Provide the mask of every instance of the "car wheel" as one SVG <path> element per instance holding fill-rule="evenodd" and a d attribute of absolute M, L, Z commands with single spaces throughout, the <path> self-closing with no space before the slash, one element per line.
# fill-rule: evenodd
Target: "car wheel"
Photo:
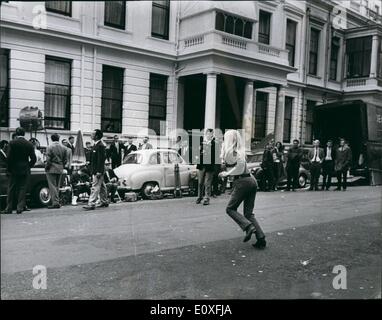
<path fill-rule="evenodd" d="M 37 204 L 41 206 L 46 206 L 50 203 L 51 199 L 51 197 L 48 186 L 45 184 L 40 184 L 35 188 L 35 192 L 34 199 Z"/>
<path fill-rule="evenodd" d="M 305 188 L 307 183 L 307 177 L 303 174 L 302 173 L 299 177 L 298 181 L 300 189 L 301 188 Z"/>
<path fill-rule="evenodd" d="M 144 184 L 142 188 L 142 197 L 145 199 L 152 199 L 153 197 L 153 195 L 152 190 L 158 186 L 159 186 L 158 183 L 154 182 L 148 182 Z"/>

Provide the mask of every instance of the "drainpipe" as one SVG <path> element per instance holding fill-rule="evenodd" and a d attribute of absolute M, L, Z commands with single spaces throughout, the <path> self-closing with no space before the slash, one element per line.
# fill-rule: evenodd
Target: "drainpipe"
<path fill-rule="evenodd" d="M 178 88 L 177 83 L 178 85 L 177 76 L 178 72 L 179 72 L 177 60 L 179 52 L 179 48 L 180 44 L 179 41 L 180 25 L 181 3 L 183 2 L 179 1 L 178 2 L 174 2 L 177 6 L 176 20 L 175 29 L 175 62 L 173 66 L 173 83 L 174 103 L 173 102 L 174 109 L 174 113 L 173 111 L 174 116 L 175 128 L 173 128 L 174 130 L 177 126 L 178 111 L 177 113 L 178 106 Z"/>
<path fill-rule="evenodd" d="M 327 86 L 329 74 L 328 66 L 329 56 L 329 49 L 331 52 L 331 13 L 329 10 L 328 15 L 327 32 L 326 41 L 325 60 L 325 67 L 324 72 L 325 70 L 324 79 L 324 88 L 328 87 Z"/>
<path fill-rule="evenodd" d="M 97 56 L 97 50 L 95 46 L 93 49 L 93 79 L 92 98 L 92 111 L 91 122 L 92 126 L 91 130 L 94 130 L 95 128 L 95 103 L 96 85 L 96 74 L 97 68 L 96 70 Z"/>

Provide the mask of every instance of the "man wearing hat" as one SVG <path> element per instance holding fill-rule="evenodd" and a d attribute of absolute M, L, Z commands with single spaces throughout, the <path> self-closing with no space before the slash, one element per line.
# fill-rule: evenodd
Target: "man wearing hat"
<path fill-rule="evenodd" d="M 149 137 L 147 136 L 146 135 L 143 139 L 143 144 L 140 145 L 139 150 L 153 149 L 153 146 L 147 141 L 149 141 Z"/>
<path fill-rule="evenodd" d="M 109 160 L 105 160 L 105 164 L 104 181 L 106 185 L 107 189 L 107 194 L 109 195 L 110 193 L 110 199 L 112 203 L 116 203 L 114 197 L 116 193 L 118 186 L 118 177 L 116 176 Z"/>

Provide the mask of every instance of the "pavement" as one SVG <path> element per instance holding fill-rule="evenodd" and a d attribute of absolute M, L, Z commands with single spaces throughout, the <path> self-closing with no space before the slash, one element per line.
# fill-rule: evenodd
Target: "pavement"
<path fill-rule="evenodd" d="M 313 192 L 302 190 L 295 192 L 258 193 L 255 206 L 255 213 L 267 236 L 267 249 L 260 251 L 254 249 L 250 243 L 242 243 L 243 233 L 225 213 L 228 195 L 224 195 L 212 200 L 209 206 L 196 205 L 193 198 L 171 199 L 130 203 L 121 203 L 93 211 L 82 211 L 80 207 L 65 207 L 58 210 L 39 209 L 20 215 L 1 215 L 1 299 L 8 299 L 333 299 L 370 299 L 381 298 L 382 243 L 381 220 L 381 187 L 353 187 L 344 192 L 325 191 Z M 33 275 L 32 270 L 35 265 L 44 265 L 47 269 L 47 290 L 37 290 L 32 287 Z M 346 289 L 334 289 L 333 284 L 333 268 L 339 265 L 346 267 Z"/>

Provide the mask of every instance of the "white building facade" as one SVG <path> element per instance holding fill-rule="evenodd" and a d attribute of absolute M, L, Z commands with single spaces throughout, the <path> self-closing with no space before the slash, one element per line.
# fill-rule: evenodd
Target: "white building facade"
<path fill-rule="evenodd" d="M 23 2 L 9 1 L 1 3 L 1 81 L 0 138 L 9 140 L 19 122 L 20 110 L 27 106 L 38 107 L 43 113 L 46 133 L 57 132 L 63 137 L 74 135 L 80 128 L 88 141 L 92 129 L 101 128 L 107 138 L 117 134 L 121 137 L 151 135 L 154 146 L 159 142 L 154 138 L 174 136 L 176 129 L 231 128 L 244 128 L 248 145 L 262 140 L 274 132 L 275 139 L 289 145 L 295 138 L 305 145 L 311 145 L 314 138 L 313 112 L 316 106 L 334 102 L 360 99 L 382 107 L 382 65 L 381 40 L 382 36 L 381 1 L 341 1 L 319 0 L 305 1 L 279 0 L 275 1 L 122 1 L 90 2 L 72 1 Z M 42 145 L 47 144 L 42 130 L 36 134 Z"/>

